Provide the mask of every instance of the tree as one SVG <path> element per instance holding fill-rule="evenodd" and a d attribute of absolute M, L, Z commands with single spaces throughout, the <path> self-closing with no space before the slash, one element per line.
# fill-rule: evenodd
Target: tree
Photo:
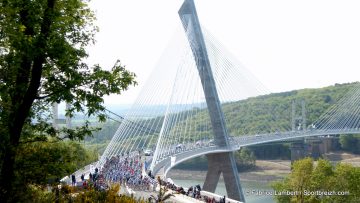
<path fill-rule="evenodd" d="M 272 188 L 278 192 L 285 191 L 294 192 L 294 195 L 288 196 L 290 195 L 279 195 L 275 196 L 277 201 L 281 203 L 290 202 L 309 202 L 309 196 L 305 196 L 303 191 L 305 190 L 309 191 L 311 188 L 311 177 L 313 170 L 313 160 L 310 158 L 306 158 L 301 160 L 295 161 L 293 165 L 291 174 L 286 178 L 282 181 L 274 183 Z"/>
<path fill-rule="evenodd" d="M 269 144 L 261 145 L 250 146 L 249 149 L 255 153 L 256 158 L 261 159 L 290 159 L 290 154 L 289 144 L 277 143 L 273 143 L 275 144 L 267 145 Z"/>
<path fill-rule="evenodd" d="M 360 169 L 347 164 L 339 164 L 333 167 L 329 161 L 321 159 L 315 164 L 313 160 L 309 158 L 300 160 L 296 161 L 295 160 L 291 174 L 283 180 L 273 183 L 272 187 L 278 193 L 285 191 L 294 192 L 293 195 L 275 195 L 276 201 L 280 203 L 295 202 L 329 203 L 338 202 L 360 202 Z M 320 192 L 331 192 L 326 194 Z"/>
<path fill-rule="evenodd" d="M 75 203 L 92 202 L 116 203 L 145 203 L 145 201 L 140 199 L 137 200 L 136 198 L 132 196 L 120 195 L 118 194 L 120 189 L 120 185 L 118 184 L 114 184 L 116 185 L 110 185 L 109 189 L 107 190 L 97 190 L 93 188 L 89 188 L 88 190 L 83 191 L 77 195 L 75 196 L 72 194 L 63 194 L 62 201 L 59 202 L 71 202 Z"/>
<path fill-rule="evenodd" d="M 242 171 L 250 169 L 255 167 L 256 158 L 254 154 L 251 150 L 246 147 L 242 148 L 238 151 L 235 153 L 235 157 L 237 165 L 240 171 Z"/>
<path fill-rule="evenodd" d="M 331 191 L 332 186 L 329 182 L 328 178 L 332 176 L 333 176 L 334 172 L 333 171 L 333 167 L 329 161 L 323 159 L 319 159 L 316 166 L 313 170 L 313 171 L 311 175 L 311 182 L 310 191 Z M 314 195 L 309 197 L 309 201 L 312 202 L 324 202 L 328 201 L 331 202 L 331 197 L 327 196 Z"/>
<path fill-rule="evenodd" d="M 94 42 L 94 35 L 98 29 L 94 24 L 95 16 L 88 6 L 87 1 L 79 0 L 34 0 L 30 1 L 16 0 L 0 0 L 0 145 L 0 198 L 6 202 L 11 200 L 12 190 L 16 178 L 14 168 L 19 148 L 25 143 L 55 141 L 67 139 L 74 140 L 81 140 L 95 130 L 89 127 L 88 121 L 84 126 L 71 129 L 56 129 L 48 121 L 51 116 L 50 107 L 52 103 L 66 102 L 72 104 L 71 108 L 67 110 L 66 114 L 71 117 L 76 112 L 82 112 L 89 116 L 97 116 L 100 121 L 104 121 L 106 117 L 102 96 L 114 93 L 119 94 L 131 85 L 135 85 L 135 75 L 127 70 L 117 61 L 110 71 L 103 70 L 98 64 L 92 67 L 85 63 L 84 59 L 88 56 L 85 50 L 86 46 Z"/>
<path fill-rule="evenodd" d="M 21 183 L 30 183 L 40 185 L 44 185 L 49 182 L 56 182 L 54 181 L 74 172 L 75 170 L 88 164 L 89 156 L 86 150 L 79 143 L 67 141 L 65 142 L 56 142 L 52 143 L 46 142 L 38 142 L 20 145 L 18 149 L 14 169 L 17 174 L 21 174 Z"/>
<path fill-rule="evenodd" d="M 353 135 L 351 134 L 349 135 L 340 135 L 339 141 L 341 145 L 341 148 L 345 150 L 349 151 L 353 153 L 359 153 L 360 151 L 358 147 L 359 145 L 359 139 Z"/>
<path fill-rule="evenodd" d="M 349 192 L 346 194 L 333 196 L 333 198 L 331 202 L 360 202 L 360 168 L 352 166 L 348 164 L 338 164 L 333 172 L 333 176 L 329 178 L 329 184 L 332 185 L 332 189 L 335 191 L 344 192 Z"/>
<path fill-rule="evenodd" d="M 289 183 L 293 191 L 301 191 L 308 190 L 310 189 L 311 181 L 311 176 L 313 169 L 313 160 L 310 158 L 305 158 L 305 159 L 294 162 L 292 172 L 290 176 Z M 296 195 L 292 198 L 295 198 L 295 202 L 306 202 L 306 196 L 304 196 L 304 193 L 301 193 Z"/>

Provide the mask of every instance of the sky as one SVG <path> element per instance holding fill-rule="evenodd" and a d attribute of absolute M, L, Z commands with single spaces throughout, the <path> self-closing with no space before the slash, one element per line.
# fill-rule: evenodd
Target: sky
<path fill-rule="evenodd" d="M 195 0 L 200 22 L 248 69 L 272 92 L 280 92 L 306 88 L 316 88 L 341 83 L 359 81 L 360 73 L 360 1 L 355 0 L 236 0 Z M 126 68 L 137 75 L 138 86 L 130 88 L 120 96 L 113 95 L 105 98 L 105 104 L 131 104 L 136 98 L 167 45 L 181 25 L 177 12 L 184 0 L 92 0 L 91 7 L 96 13 L 99 32 L 96 36 L 96 44 L 88 48 L 89 55 L 88 62 L 92 64 L 98 63 L 108 70 L 118 58 Z"/>

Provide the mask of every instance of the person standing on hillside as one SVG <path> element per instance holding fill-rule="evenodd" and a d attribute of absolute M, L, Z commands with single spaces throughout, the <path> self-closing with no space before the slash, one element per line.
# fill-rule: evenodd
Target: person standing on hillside
<path fill-rule="evenodd" d="M 71 175 L 72 181 L 72 186 L 75 186 L 76 184 L 76 179 L 75 174 L 73 174 Z"/>

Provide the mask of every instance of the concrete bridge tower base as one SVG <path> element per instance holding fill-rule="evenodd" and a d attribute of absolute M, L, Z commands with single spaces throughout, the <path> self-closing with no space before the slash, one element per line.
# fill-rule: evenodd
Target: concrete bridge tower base
<path fill-rule="evenodd" d="M 237 170 L 233 152 L 226 152 L 224 153 L 218 153 L 210 154 L 206 155 L 208 162 L 208 169 L 205 181 L 203 186 L 203 190 L 211 192 L 215 192 L 221 173 L 223 174 L 226 189 L 228 197 L 232 199 L 240 200 L 244 200 L 244 199 Z"/>

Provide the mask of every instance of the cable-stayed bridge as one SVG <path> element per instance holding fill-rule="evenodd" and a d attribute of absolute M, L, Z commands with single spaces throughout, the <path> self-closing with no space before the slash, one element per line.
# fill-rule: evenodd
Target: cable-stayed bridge
<path fill-rule="evenodd" d="M 242 112 L 255 115 L 259 112 L 249 112 L 238 104 L 245 99 L 270 93 L 265 87 L 239 62 L 204 28 L 200 24 L 193 0 L 186 0 L 178 12 L 185 32 L 177 32 L 175 38 L 165 51 L 159 62 L 130 111 L 125 115 L 119 127 L 98 163 L 99 168 L 112 156 L 122 156 L 151 148 L 154 152 L 150 168 L 154 174 L 162 170 L 164 175 L 177 164 L 197 156 L 206 155 L 208 159 L 209 168 L 203 189 L 214 193 L 220 175 L 223 174 L 227 192 L 229 197 L 238 200 L 245 201 L 242 191 L 233 153 L 241 147 L 277 141 L 314 136 L 360 133 L 360 85 L 345 95 L 316 121 L 312 125 L 306 126 L 305 112 L 302 110 L 302 117 L 305 121 L 299 124 L 296 130 L 294 121 L 291 125 L 274 126 L 277 120 L 289 120 L 297 113 L 294 108 L 289 112 L 276 112 L 276 109 L 270 109 L 269 115 L 262 115 L 264 122 L 270 124 L 270 128 L 252 129 L 253 134 L 238 134 L 242 130 L 230 125 L 242 122 L 232 115 Z"/>

